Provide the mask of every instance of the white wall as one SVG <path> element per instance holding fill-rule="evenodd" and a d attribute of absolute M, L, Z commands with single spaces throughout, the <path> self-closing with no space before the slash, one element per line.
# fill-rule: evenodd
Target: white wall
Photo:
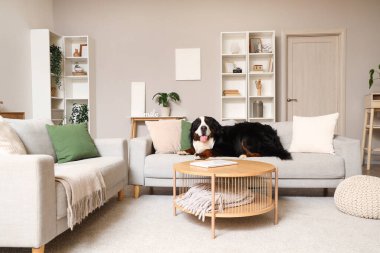
<path fill-rule="evenodd" d="M 32 111 L 31 74 L 30 47 L 30 29 L 35 28 L 53 28 L 53 11 L 52 7 L 53 5 L 51 0 L 0 0 L 0 75 L 1 79 L 0 84 L 0 100 L 4 101 L 4 110 L 9 111 L 22 111 L 26 112 L 26 117 L 31 117 Z"/>
<path fill-rule="evenodd" d="M 147 85 L 147 112 L 156 106 L 150 99 L 154 93 L 162 91 L 177 91 L 181 96 L 183 101 L 180 106 L 174 106 L 173 114 L 185 114 L 191 120 L 200 115 L 208 115 L 220 118 L 219 34 L 223 31 L 256 30 L 276 29 L 277 34 L 277 55 L 280 56 L 280 35 L 282 30 L 309 30 L 346 29 L 347 33 L 346 78 L 346 96 L 347 106 L 346 127 L 348 136 L 360 138 L 363 115 L 363 96 L 368 93 L 368 70 L 380 63 L 380 35 L 379 31 L 380 17 L 380 6 L 377 0 L 323 0 L 315 1 L 293 0 L 284 1 L 268 0 L 238 0 L 232 1 L 220 0 L 166 1 L 144 0 L 136 1 L 106 0 L 54 0 L 54 20 L 57 31 L 63 34 L 88 34 L 95 40 L 97 93 L 97 124 L 99 137 L 129 136 L 130 86 L 131 81 L 145 81 Z M 174 48 L 200 47 L 202 56 L 202 81 L 175 82 L 174 59 Z M 280 59 L 278 58 L 277 67 L 278 73 L 277 80 L 280 80 L 281 72 Z M 283 85 L 278 81 L 277 86 Z"/>

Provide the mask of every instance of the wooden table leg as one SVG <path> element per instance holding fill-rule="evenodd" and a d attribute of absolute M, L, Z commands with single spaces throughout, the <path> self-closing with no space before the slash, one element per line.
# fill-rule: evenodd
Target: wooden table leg
<path fill-rule="evenodd" d="M 372 107 L 370 110 L 370 116 L 369 133 L 368 139 L 367 156 L 367 170 L 370 170 L 371 163 L 372 147 L 372 142 L 373 126 L 374 114 L 374 110 Z"/>
<path fill-rule="evenodd" d="M 215 175 L 216 174 L 212 175 L 211 189 L 212 193 L 212 212 L 211 223 L 212 239 L 215 239 Z"/>
<path fill-rule="evenodd" d="M 133 119 L 132 118 L 131 125 L 131 130 L 130 137 L 131 135 L 130 139 L 132 139 L 136 137 L 137 126 L 137 122 Z"/>
<path fill-rule="evenodd" d="M 366 140 L 367 127 L 368 115 L 368 109 L 365 109 L 365 113 L 364 120 L 362 136 L 361 149 L 361 154 L 362 164 L 364 164 L 364 152 Z"/>
<path fill-rule="evenodd" d="M 175 205 L 176 197 L 176 171 L 177 170 L 173 169 L 173 215 L 176 216 L 176 203 Z"/>
<path fill-rule="evenodd" d="M 276 167 L 275 174 L 275 200 L 274 217 L 274 224 L 277 225 L 278 223 L 278 170 Z"/>

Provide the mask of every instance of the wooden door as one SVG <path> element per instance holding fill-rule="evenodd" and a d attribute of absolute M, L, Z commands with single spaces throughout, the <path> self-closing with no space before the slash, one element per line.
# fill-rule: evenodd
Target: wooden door
<path fill-rule="evenodd" d="M 337 128 L 337 132 L 343 134 L 345 118 L 344 89 L 342 70 L 343 60 L 341 38 L 339 34 L 325 35 L 303 35 L 287 36 L 287 120 L 292 120 L 293 116 L 318 116 L 338 112 L 340 113 Z"/>

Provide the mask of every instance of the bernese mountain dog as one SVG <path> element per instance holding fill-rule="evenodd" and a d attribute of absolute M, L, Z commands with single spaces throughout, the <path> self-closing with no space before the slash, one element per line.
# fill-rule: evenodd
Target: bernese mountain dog
<path fill-rule="evenodd" d="M 192 139 L 192 147 L 185 151 L 180 151 L 179 154 L 190 154 L 198 156 L 202 159 L 218 156 L 243 157 L 275 156 L 281 159 L 292 159 L 291 155 L 288 151 L 284 149 L 277 134 L 277 131 L 270 126 L 259 123 L 243 122 L 245 123 L 238 123 L 232 126 L 221 126 L 214 118 L 206 116 L 197 118 L 192 124 L 190 131 L 190 139 Z"/>

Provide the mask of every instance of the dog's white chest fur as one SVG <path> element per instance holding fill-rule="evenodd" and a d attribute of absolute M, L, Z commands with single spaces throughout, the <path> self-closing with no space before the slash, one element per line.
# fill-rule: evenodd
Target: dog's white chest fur
<path fill-rule="evenodd" d="M 214 138 L 210 138 L 205 142 L 197 141 L 193 141 L 193 145 L 196 154 L 202 153 L 204 151 L 208 149 L 212 149 L 214 145 L 215 141 Z"/>

